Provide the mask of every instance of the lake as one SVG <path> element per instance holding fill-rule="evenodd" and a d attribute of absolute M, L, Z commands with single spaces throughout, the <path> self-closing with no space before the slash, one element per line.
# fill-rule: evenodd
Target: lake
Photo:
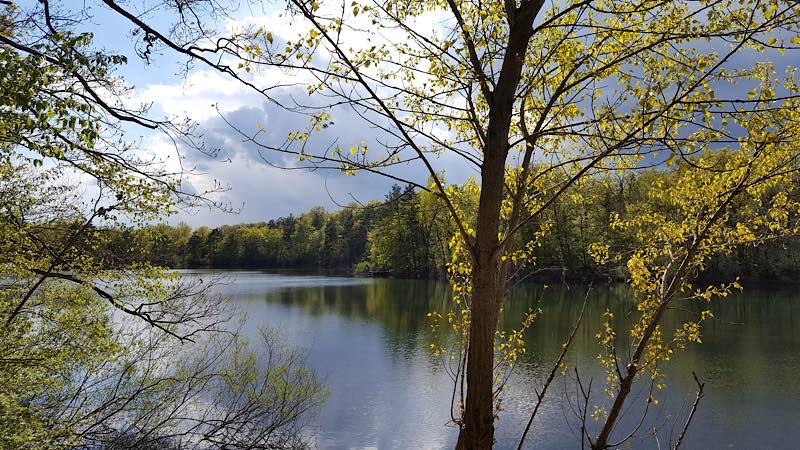
<path fill-rule="evenodd" d="M 395 448 L 402 449 L 453 448 L 458 431 L 450 422 L 450 403 L 454 383 L 429 348 L 434 338 L 426 313 L 445 310 L 450 304 L 447 283 L 429 281 L 335 277 L 244 272 L 227 272 L 230 281 L 219 289 L 247 314 L 245 333 L 255 333 L 259 326 L 275 326 L 290 343 L 308 349 L 309 364 L 323 376 L 331 394 L 313 430 L 320 448 Z M 626 448 L 667 448 L 680 431 L 695 393 L 692 371 L 706 384 L 704 396 L 683 448 L 726 448 L 759 449 L 797 448 L 800 437 L 800 292 L 748 290 L 743 294 L 711 303 L 715 318 L 703 327 L 703 345 L 693 345 L 673 358 L 666 370 L 666 388 L 655 395 L 660 404 L 652 407 L 636 438 L 626 442 Z M 496 428 L 497 448 L 515 448 L 532 406 L 533 390 L 545 378 L 580 311 L 587 287 L 580 286 L 544 288 L 541 284 L 526 284 L 513 289 L 502 314 L 503 328 L 517 328 L 523 313 L 532 307 L 541 307 L 543 314 L 526 334 L 527 351 L 515 368 L 504 395 L 503 409 Z M 595 360 L 600 350 L 595 337 L 605 309 L 613 310 L 621 327 L 627 321 L 633 304 L 625 285 L 596 288 L 590 292 L 586 316 L 567 361 L 570 367 L 566 376 L 558 375 L 526 441 L 526 448 L 553 449 L 580 448 L 574 414 L 575 399 L 573 366 L 578 368 L 585 384 L 591 379 L 599 402 L 605 376 Z M 639 385 L 638 395 L 618 431 L 619 436 L 632 428 L 647 395 L 647 385 Z M 667 315 L 665 329 L 674 329 L 699 306 L 687 302 Z"/>

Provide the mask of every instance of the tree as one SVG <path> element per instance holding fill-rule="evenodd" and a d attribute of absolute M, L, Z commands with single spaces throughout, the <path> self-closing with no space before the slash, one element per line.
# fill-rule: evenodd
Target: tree
<path fill-rule="evenodd" d="M 265 360 L 232 329 L 221 326 L 235 316 L 220 299 L 209 294 L 208 282 L 185 280 L 161 268 L 129 260 L 135 240 L 119 241 L 130 234 L 116 232 L 123 223 L 141 225 L 169 213 L 178 203 L 185 206 L 204 201 L 202 194 L 188 194 L 180 190 L 180 174 L 171 172 L 125 139 L 124 130 L 130 124 L 188 136 L 176 123 L 148 119 L 144 111 L 126 108 L 123 98 L 127 89 L 113 74 L 113 69 L 125 59 L 91 48 L 91 34 L 71 32 L 76 16 L 63 15 L 44 0 L 26 11 L 0 1 L 0 87 L 3 93 L 0 118 L 0 264 L 3 281 L 0 290 L 0 447 L 12 449 L 99 446 L 106 448 L 182 447 L 212 444 L 232 448 L 304 447 L 300 423 L 324 401 L 324 392 L 314 374 L 303 367 L 303 356 L 265 333 L 262 346 L 271 352 Z M 187 227 L 151 227 L 152 235 L 167 236 L 166 243 L 182 247 L 189 238 Z M 85 182 L 86 194 L 65 180 L 77 177 Z M 112 240 L 121 255 L 103 251 Z"/>
<path fill-rule="evenodd" d="M 42 174 L 31 166 L 0 163 L 0 213 L 0 244 L 3 250 L 0 266 L 8 281 L 0 288 L 0 311 L 3 317 L 0 359 L 0 445 L 4 448 L 60 448 L 89 445 L 119 448 L 142 448 L 147 445 L 176 449 L 205 442 L 232 448 L 306 447 L 301 427 L 327 396 L 316 375 L 305 367 L 305 354 L 286 345 L 271 331 L 266 331 L 260 342 L 248 343 L 227 324 L 236 316 L 223 300 L 209 292 L 214 280 L 181 280 L 155 267 L 131 264 L 109 266 L 102 258 L 95 258 L 94 246 L 103 243 L 104 229 L 88 229 L 79 209 L 69 202 L 74 188 L 53 183 L 57 177 L 52 169 Z M 62 256 L 57 266 L 36 266 L 49 251 Z M 137 319 L 119 321 L 120 315 Z"/>
<path fill-rule="evenodd" d="M 353 208 L 344 208 L 336 217 L 340 220 L 342 253 L 343 251 L 342 260 L 347 267 L 354 267 L 364 253 L 364 249 L 363 244 L 359 246 L 363 228 L 363 222 L 359 221 Z M 326 243 L 328 234 L 326 231 Z"/>
<path fill-rule="evenodd" d="M 316 227 L 318 223 L 321 227 L 323 222 L 320 218 L 319 209 L 311 214 L 302 215 L 295 223 L 291 238 L 291 244 L 287 249 L 290 255 L 290 261 L 299 266 L 313 266 L 318 265 L 320 258 L 319 252 L 322 248 L 323 236 L 323 230 Z"/>
<path fill-rule="evenodd" d="M 562 197 L 575 184 L 606 171 L 622 171 L 682 160 L 687 179 L 704 178 L 720 168 L 702 163 L 728 145 L 743 161 L 730 171 L 746 171 L 755 165 L 795 170 L 793 154 L 782 153 L 793 135 L 791 113 L 796 110 L 796 74 L 790 70 L 782 81 L 773 74 L 783 53 L 797 51 L 798 8 L 794 2 L 711 0 L 696 2 L 577 0 L 547 4 L 538 0 L 480 2 L 460 0 L 441 2 L 330 2 L 292 0 L 288 2 L 298 36 L 276 36 L 268 27 L 239 30 L 220 39 L 208 26 L 199 27 L 194 18 L 203 16 L 205 2 L 181 4 L 171 34 L 158 29 L 113 0 L 103 2 L 138 29 L 147 53 L 155 43 L 225 73 L 273 100 L 280 86 L 256 86 L 247 74 L 260 68 L 276 68 L 313 77 L 307 92 L 321 94 L 305 105 L 287 107 L 287 114 L 297 111 L 311 118 L 307 127 L 289 132 L 285 140 L 269 141 L 257 130 L 239 130 L 243 138 L 267 151 L 295 155 L 309 168 L 378 173 L 432 192 L 444 202 L 456 225 L 455 254 L 467 289 L 465 318 L 469 328 L 465 364 L 466 397 L 460 418 L 459 448 L 489 448 L 493 442 L 495 411 L 495 349 L 498 314 L 503 302 L 509 271 L 530 255 L 534 247 L 514 245 L 516 234 Z M 471 224 L 435 170 L 432 152 L 455 154 L 481 174 L 476 221 Z M 344 146 L 323 139 L 334 127 L 335 106 L 347 105 L 368 123 L 386 132 L 373 143 L 358 140 Z M 673 280 L 673 287 L 685 286 L 699 250 L 691 250 L 682 269 L 647 259 L 647 272 Z M 387 168 L 405 162 L 419 163 L 432 179 L 431 187 L 399 177 Z M 617 402 L 592 445 L 607 447 Z M 738 67 L 734 57 L 740 53 L 763 59 L 752 67 Z M 770 178 L 758 176 L 743 182 L 748 186 L 770 185 Z M 647 330 L 658 326 L 659 313 L 648 316 Z M 652 333 L 635 334 L 646 348 Z M 671 288 L 661 302 L 666 304 L 676 291 Z M 624 384 L 615 397 L 625 403 Z M 737 86 L 755 86 L 747 95 Z M 727 181 L 710 177 L 709 186 Z M 698 193 L 679 192 L 696 201 Z M 706 245 L 704 233 L 694 243 Z M 630 362 L 635 367 L 638 359 L 635 351 Z M 723 202 L 720 212 L 734 203 Z M 154 4 L 169 9 L 169 2 Z"/>
<path fill-rule="evenodd" d="M 171 267 L 179 267 L 186 258 L 184 253 L 192 233 L 191 227 L 187 224 L 181 221 L 175 228 L 163 223 L 142 228 L 138 230 L 136 234 L 137 244 L 142 254 L 147 260 L 160 266 Z"/>
<path fill-rule="evenodd" d="M 215 267 L 230 268 L 240 267 L 243 248 L 243 242 L 237 236 L 237 229 L 231 226 L 224 226 L 220 228 L 221 232 L 222 238 L 215 249 L 214 258 L 214 263 Z"/>
<path fill-rule="evenodd" d="M 195 267 L 195 268 L 208 266 L 210 250 L 208 247 L 208 243 L 210 231 L 207 227 L 199 227 L 193 231 L 191 236 L 187 242 L 187 247 L 186 251 L 187 255 L 187 263 L 189 267 Z"/>
<path fill-rule="evenodd" d="M 335 216 L 330 216 L 325 224 L 324 231 L 324 239 L 323 246 L 321 250 L 321 265 L 329 267 L 335 267 L 340 264 L 340 260 L 347 260 L 347 255 L 344 255 L 345 249 L 342 234 L 336 221 Z"/>
<path fill-rule="evenodd" d="M 429 243 L 431 239 L 429 231 L 430 227 L 423 223 L 419 208 L 419 201 L 411 186 L 403 190 L 395 184 L 387 198 L 386 208 L 388 212 L 387 216 L 369 233 L 369 255 L 368 260 L 371 266 L 382 269 L 389 269 L 393 274 L 401 276 L 420 277 L 426 276 L 434 272 L 434 268 L 429 265 L 431 261 Z"/>

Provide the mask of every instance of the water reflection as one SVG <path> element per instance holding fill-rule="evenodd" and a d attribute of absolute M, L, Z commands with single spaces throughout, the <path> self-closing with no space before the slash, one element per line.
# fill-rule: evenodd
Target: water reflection
<path fill-rule="evenodd" d="M 433 337 L 425 314 L 449 307 L 449 287 L 443 282 L 277 275 L 252 272 L 235 273 L 235 281 L 222 289 L 249 314 L 246 330 L 254 330 L 260 325 L 277 326 L 292 342 L 309 347 L 311 363 L 326 376 L 332 395 L 318 426 L 319 442 L 323 448 L 452 448 L 457 432 L 448 425 L 452 383 L 427 350 Z M 646 431 L 657 426 L 662 447 L 668 446 L 668 434 L 676 419 L 680 421 L 693 394 L 692 369 L 706 382 L 706 396 L 688 437 L 687 448 L 792 448 L 800 438 L 800 382 L 796 375 L 800 366 L 800 330 L 794 327 L 800 313 L 800 300 L 794 292 L 751 292 L 713 304 L 715 319 L 704 328 L 702 345 L 695 345 L 675 357 L 667 372 L 667 387 L 655 412 L 642 430 L 641 438 L 630 442 L 631 448 L 656 448 L 655 439 Z M 515 328 L 526 310 L 540 306 L 545 313 L 525 336 L 528 348 L 508 387 L 504 412 L 498 426 L 498 449 L 514 446 L 530 409 L 533 389 L 551 365 L 578 315 L 587 289 L 583 287 L 543 289 L 541 285 L 522 285 L 512 292 L 502 314 L 503 328 Z M 594 336 L 606 308 L 614 312 L 619 330 L 627 325 L 634 301 L 623 285 L 592 289 L 585 322 L 578 335 L 568 363 L 581 369 L 581 376 L 601 387 L 603 376 L 595 361 L 599 349 Z M 568 378 L 553 385 L 550 398 L 534 425 L 529 447 L 551 449 L 576 448 L 575 426 L 566 398 L 573 398 Z M 667 315 L 664 328 L 673 330 L 702 305 L 687 302 Z M 635 420 L 635 409 L 627 416 L 627 426 Z"/>

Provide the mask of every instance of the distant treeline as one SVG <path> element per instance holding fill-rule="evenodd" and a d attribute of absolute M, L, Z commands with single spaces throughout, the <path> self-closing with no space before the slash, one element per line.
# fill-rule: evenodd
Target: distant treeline
<path fill-rule="evenodd" d="M 389 273 L 397 277 L 442 278 L 446 276 L 445 264 L 450 260 L 449 241 L 455 230 L 445 205 L 429 192 L 394 186 L 383 202 L 372 202 L 365 205 L 352 205 L 335 212 L 316 207 L 301 215 L 284 217 L 264 222 L 211 228 L 203 226 L 193 229 L 184 223 L 174 226 L 161 224 L 141 229 L 109 229 L 109 250 L 126 248 L 125 242 L 135 242 L 133 253 L 128 257 L 174 268 L 268 269 L 273 268 L 334 269 L 362 273 Z M 635 175 L 594 180 L 574 188 L 572 194 L 550 204 L 539 221 L 529 223 L 516 239 L 528 239 L 544 226 L 550 227 L 534 251 L 535 262 L 516 272 L 520 276 L 549 280 L 623 279 L 625 275 L 624 261 L 600 266 L 586 252 L 592 242 L 604 241 L 616 252 L 624 251 L 633 240 L 608 226 L 612 212 L 622 216 L 648 200 L 647 189 L 665 174 L 657 171 L 642 171 Z M 793 238 L 739 249 L 710 262 L 703 278 L 723 281 L 739 276 L 749 282 L 796 282 L 800 273 L 800 241 Z M 477 201 L 477 189 L 462 188 L 457 198 L 461 201 L 460 209 L 469 215 Z"/>

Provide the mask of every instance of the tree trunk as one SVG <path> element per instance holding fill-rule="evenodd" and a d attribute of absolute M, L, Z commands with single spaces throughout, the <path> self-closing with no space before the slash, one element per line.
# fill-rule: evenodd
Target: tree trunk
<path fill-rule="evenodd" d="M 481 168 L 481 190 L 478 208 L 475 244 L 473 250 L 471 319 L 466 371 L 467 391 L 463 421 L 457 444 L 457 449 L 479 450 L 492 448 L 494 441 L 494 383 L 494 341 L 500 305 L 505 292 L 505 277 L 501 276 L 499 239 L 500 225 L 500 208 L 503 195 L 506 159 L 509 151 L 509 132 L 524 60 L 532 33 L 532 24 L 544 0 L 526 0 L 511 13 L 508 43 L 496 84 L 488 99 L 490 105 L 489 118 Z"/>
<path fill-rule="evenodd" d="M 472 277 L 472 298 L 469 345 L 467 351 L 467 393 L 462 428 L 458 441 L 457 449 L 488 449 L 492 447 L 494 439 L 493 381 L 494 373 L 494 340 L 497 324 L 500 301 L 503 295 L 504 283 L 498 276 L 499 267 L 498 240 L 500 201 L 502 197 L 505 151 L 503 155 L 487 156 L 482 171 L 482 182 L 476 234 L 475 257 Z"/>

